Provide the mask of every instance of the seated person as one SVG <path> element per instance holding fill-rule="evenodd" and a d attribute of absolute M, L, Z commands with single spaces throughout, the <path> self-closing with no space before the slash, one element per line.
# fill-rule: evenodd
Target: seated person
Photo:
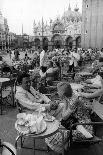
<path fill-rule="evenodd" d="M 47 83 L 50 85 L 52 85 L 52 81 L 57 80 L 58 80 L 59 73 L 60 71 L 60 67 L 58 62 L 55 62 L 55 64 L 53 67 L 53 63 L 51 60 L 49 63 L 49 67 L 46 72 L 42 75 L 42 78 L 46 78 Z"/>
<path fill-rule="evenodd" d="M 50 103 L 50 99 L 44 95 L 42 94 L 41 94 L 34 89 L 30 84 L 30 75 L 25 73 L 21 74 L 18 78 L 18 83 L 21 83 L 21 86 L 17 86 L 16 89 L 16 96 L 15 94 L 16 100 L 17 98 L 19 102 L 22 106 L 27 108 L 28 109 L 34 110 L 40 107 L 40 102 L 41 104 L 44 100 L 45 105 L 44 103 L 43 105 L 45 108 L 47 107 L 48 109 L 50 106 L 49 101 Z"/>
<path fill-rule="evenodd" d="M 95 78 L 91 79 L 88 79 L 84 82 L 90 85 L 88 86 L 91 87 L 91 88 L 95 86 L 95 87 L 100 88 L 101 86 L 101 79 L 100 75 L 97 74 Z M 98 69 L 97 73 L 102 69 L 103 63 L 103 58 L 101 57 L 100 56 L 98 63 Z"/>
<path fill-rule="evenodd" d="M 45 109 L 50 110 L 52 110 L 52 114 L 55 116 L 57 111 L 58 114 L 60 110 L 61 112 L 62 107 L 63 106 L 57 103 L 52 102 L 46 95 L 42 94 L 37 91 L 31 86 L 30 85 L 30 78 L 29 74 L 24 73 L 22 74 L 18 77 L 18 83 L 21 83 L 21 86 L 17 86 L 16 89 L 16 94 L 15 96 L 16 98 L 19 102 L 25 109 L 26 110 L 35 110 L 40 108 L 41 107 L 45 107 Z"/>
<path fill-rule="evenodd" d="M 85 86 L 89 86 L 91 88 L 95 88 L 93 87 L 100 88 L 101 86 L 101 79 L 100 75 L 97 74 L 95 78 L 91 79 L 88 79 L 84 82 L 86 83 Z"/>
<path fill-rule="evenodd" d="M 61 98 L 63 103 L 64 103 L 63 110 L 62 109 L 61 114 L 59 117 L 55 117 L 60 120 L 61 120 L 62 125 L 68 129 L 70 129 L 70 123 L 67 122 L 72 122 L 77 123 L 75 122 L 84 123 L 82 122 L 87 123 L 91 122 L 89 112 L 89 110 L 82 105 L 78 100 L 78 98 L 75 93 L 72 89 L 70 84 L 67 82 L 60 82 L 57 86 L 58 93 L 60 98 Z M 45 139 L 46 142 L 49 147 L 53 150 L 59 153 L 63 152 L 62 151 L 62 144 L 63 146 L 62 136 L 60 132 L 57 132 L 57 133 L 50 137 Z M 78 126 L 73 132 L 73 138 L 76 139 L 76 138 L 78 139 L 89 138 L 93 136 L 91 135 L 93 131 L 92 130 L 92 126 L 88 125 L 84 126 L 79 126 L 78 124 Z M 67 131 L 61 129 L 63 134 L 64 134 L 64 141 L 68 140 L 67 139 Z M 70 120 L 72 121 L 69 121 Z"/>
<path fill-rule="evenodd" d="M 60 63 L 57 61 L 56 61 L 53 66 L 54 66 L 55 69 L 54 74 L 54 78 L 55 82 L 57 80 L 59 80 L 59 78 L 61 70 Z"/>
<path fill-rule="evenodd" d="M 100 79 L 101 85 L 100 84 L 100 89 L 98 89 L 93 93 L 85 93 L 81 92 L 80 91 L 79 96 L 87 98 L 94 98 L 98 97 L 103 94 L 103 72 L 99 72 Z"/>

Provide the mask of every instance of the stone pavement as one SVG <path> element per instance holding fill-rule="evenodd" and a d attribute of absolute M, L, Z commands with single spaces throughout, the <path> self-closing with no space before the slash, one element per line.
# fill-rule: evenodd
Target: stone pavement
<path fill-rule="evenodd" d="M 9 142 L 14 145 L 15 145 L 15 140 L 17 136 L 17 131 L 15 130 L 15 126 L 16 116 L 18 112 L 16 108 L 14 109 L 10 107 L 9 108 L 5 108 L 3 114 L 4 115 L 0 115 L 0 139 L 3 141 Z M 18 155 L 33 155 L 33 150 L 29 149 L 22 149 L 21 150 L 20 145 L 18 142 Z M 44 148 L 47 149 L 46 145 L 44 141 L 45 140 L 36 140 L 36 147 Z M 28 139 L 25 140 L 25 146 L 32 147 L 33 145 L 33 139 L 28 138 Z M 46 155 L 49 153 L 42 151 L 42 152 L 40 151 L 36 151 L 36 155 Z M 52 152 L 49 154 L 53 155 L 57 155 L 56 153 Z"/>

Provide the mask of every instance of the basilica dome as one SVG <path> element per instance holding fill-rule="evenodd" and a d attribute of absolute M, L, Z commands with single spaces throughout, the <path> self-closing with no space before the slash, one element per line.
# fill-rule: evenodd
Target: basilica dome
<path fill-rule="evenodd" d="M 68 22 L 72 21 L 71 22 L 77 21 L 78 22 L 82 20 L 82 16 L 80 12 L 79 13 L 79 8 L 76 6 L 74 10 L 75 11 L 72 11 L 70 6 L 69 4 L 68 10 L 64 12 L 63 17 L 62 15 L 62 20 L 66 20 L 64 21 Z"/>

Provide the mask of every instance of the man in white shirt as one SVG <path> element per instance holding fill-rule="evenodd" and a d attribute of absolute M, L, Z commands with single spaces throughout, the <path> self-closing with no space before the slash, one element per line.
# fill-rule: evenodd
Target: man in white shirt
<path fill-rule="evenodd" d="M 40 54 L 40 67 L 43 66 L 45 67 L 46 65 L 47 53 L 46 55 L 48 48 L 46 47 L 45 46 Z"/>
<path fill-rule="evenodd" d="M 16 94 L 15 96 L 16 98 L 23 107 L 27 110 L 37 110 L 42 107 L 43 107 L 48 110 L 53 110 L 57 109 L 58 105 L 57 103 L 53 103 L 46 95 L 42 94 L 34 89 L 31 85 L 30 87 L 30 76 L 28 74 L 24 73 L 18 78 L 18 82 L 22 84 L 21 86 L 17 86 L 16 89 Z M 60 109 L 60 106 L 59 107 Z"/>
<path fill-rule="evenodd" d="M 41 105 L 44 106 L 42 107 L 49 108 L 50 106 L 50 104 L 46 104 L 50 102 L 50 99 L 44 95 L 42 94 L 41 94 L 34 89 L 30 84 L 30 76 L 27 74 L 25 73 L 19 76 L 21 77 L 18 78 L 18 82 L 22 84 L 21 86 L 17 86 L 16 89 L 16 94 L 15 96 L 17 100 L 18 98 L 19 103 L 24 107 L 28 109 L 34 110 L 39 108 L 40 107 L 42 102 L 46 103 Z"/>
<path fill-rule="evenodd" d="M 80 59 L 80 55 L 74 51 L 70 53 L 70 57 L 69 66 L 69 71 L 67 72 L 71 72 L 71 71 L 75 72 L 75 67 L 77 67 L 78 63 L 78 62 Z"/>
<path fill-rule="evenodd" d="M 44 66 L 45 56 L 45 51 L 43 49 L 42 52 L 40 54 L 40 67 L 43 66 Z"/>

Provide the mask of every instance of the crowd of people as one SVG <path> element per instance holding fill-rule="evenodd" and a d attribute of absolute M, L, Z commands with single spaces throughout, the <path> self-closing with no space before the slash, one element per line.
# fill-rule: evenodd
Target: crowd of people
<path fill-rule="evenodd" d="M 23 108 L 24 111 L 34 111 L 40 107 L 44 107 L 49 113 L 49 114 L 53 116 L 60 121 L 62 127 L 63 125 L 68 131 L 70 127 L 70 119 L 74 123 L 78 122 L 79 123 L 88 123 L 92 121 L 91 115 L 95 114 L 95 121 L 98 116 L 100 121 L 103 119 L 102 112 L 98 114 L 98 112 L 94 105 L 94 102 L 91 102 L 91 99 L 97 99 L 97 102 L 103 94 L 103 50 L 100 51 L 96 49 L 95 50 L 91 49 L 85 50 L 81 48 L 71 50 L 57 49 L 52 51 L 48 51 L 47 47 L 40 52 L 40 50 L 34 52 L 32 57 L 29 57 L 28 51 L 26 50 L 24 59 L 20 60 L 19 54 L 20 56 L 19 50 L 15 50 L 14 54 L 13 63 L 19 62 L 23 61 L 22 65 L 18 65 L 20 68 L 14 67 L 22 72 L 17 76 L 18 85 L 16 88 L 16 94 L 15 96 Z M 29 71 L 31 68 L 34 74 L 36 68 L 39 68 L 39 82 L 46 81 L 46 86 L 53 86 L 53 81 L 58 81 L 57 89 L 58 96 L 62 102 L 56 102 L 46 96 L 43 92 L 36 88 L 31 85 L 31 75 Z M 80 71 L 87 68 L 89 64 L 89 69 L 92 74 L 93 78 L 91 79 L 86 79 L 85 81 L 81 81 L 83 86 L 84 86 L 84 90 L 78 92 L 73 89 L 70 81 L 66 81 L 64 82 L 62 73 L 65 69 L 68 76 L 71 72 L 76 74 L 78 72 L 77 68 Z M 73 132 L 73 138 L 76 139 L 91 138 L 94 131 L 92 125 L 77 126 Z M 59 132 L 54 135 L 50 137 L 45 139 L 45 141 L 50 148 L 56 152 L 61 153 L 62 139 L 61 135 Z M 67 131 L 63 131 L 65 140 L 68 140 Z M 102 102 L 98 102 L 95 106 L 101 107 Z M 23 64 L 25 63 L 26 69 L 20 70 Z M 85 92 L 85 88 L 89 88 L 90 92 Z M 75 84 L 76 83 L 74 75 L 73 79 Z M 34 81 L 35 77 L 34 75 L 33 79 Z M 95 88 L 95 90 L 91 89 Z M 66 145 L 65 148 L 66 150 Z M 92 114 L 91 113 L 92 110 Z"/>

